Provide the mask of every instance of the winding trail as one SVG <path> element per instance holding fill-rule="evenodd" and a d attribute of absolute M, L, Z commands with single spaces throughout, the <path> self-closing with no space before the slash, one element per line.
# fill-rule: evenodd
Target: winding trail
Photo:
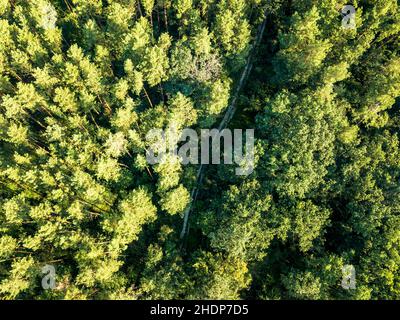
<path fill-rule="evenodd" d="M 257 36 L 253 44 L 249 55 L 247 59 L 246 65 L 243 71 L 231 102 L 226 111 L 225 114 L 218 127 L 220 131 L 226 128 L 229 123 L 235 114 L 237 107 L 237 102 L 240 93 L 253 67 L 253 59 L 256 52 L 258 48 L 264 33 L 266 27 L 267 19 L 267 13 L 265 13 L 265 17 L 262 24 L 258 28 Z M 185 210 L 184 215 L 184 219 L 182 229 L 180 236 L 182 241 L 188 233 L 188 223 L 191 211 L 196 199 L 205 174 L 204 165 L 201 163 L 197 173 L 196 183 L 192 190 L 191 195 L 191 200 Z"/>

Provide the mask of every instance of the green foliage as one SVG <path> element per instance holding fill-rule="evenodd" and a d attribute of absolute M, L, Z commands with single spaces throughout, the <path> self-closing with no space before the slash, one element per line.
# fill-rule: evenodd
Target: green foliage
<path fill-rule="evenodd" d="M 344 3 L 339 0 L 276 1 L 254 0 L 78 0 L 0 0 L 0 299 L 400 299 L 400 151 L 399 147 L 400 45 L 400 13 L 398 1 L 356 1 L 356 29 L 342 29 L 340 11 Z M 152 144 L 145 138 L 150 129 L 164 129 L 168 143 L 178 142 L 180 129 L 218 128 L 226 112 L 235 112 L 230 128 L 255 128 L 256 144 L 254 171 L 248 176 L 236 176 L 232 165 L 204 166 L 204 176 L 198 177 L 199 166 L 182 164 L 177 156 L 169 153 L 158 164 L 149 164 L 145 156 Z M 56 268 L 56 287 L 49 291 L 42 287 L 42 267 L 49 264 Z M 342 289 L 343 266 L 352 265 L 356 271 L 356 289 Z M 186 211 L 190 210 L 187 233 L 180 237 Z M 263 37 L 257 40 L 265 20 Z"/>

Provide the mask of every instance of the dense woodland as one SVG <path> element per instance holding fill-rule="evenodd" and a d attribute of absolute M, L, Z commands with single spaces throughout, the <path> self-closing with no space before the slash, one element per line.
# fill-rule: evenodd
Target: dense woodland
<path fill-rule="evenodd" d="M 343 29 L 341 8 L 348 2 L 337 0 L 0 0 L 0 299 L 400 299 L 400 3 L 396 0 L 369 0 L 351 1 L 356 9 L 356 29 Z M 205 165 L 202 178 L 198 180 L 199 165 L 183 165 L 173 156 L 156 165 L 146 163 L 146 133 L 153 128 L 217 128 L 234 101 L 236 110 L 227 128 L 255 128 L 257 161 L 252 175 L 236 176 L 233 165 Z M 346 290 L 341 287 L 343 265 L 353 265 L 356 271 L 356 289 Z M 47 291 L 41 285 L 43 265 L 56 267 L 56 288 Z M 189 221 L 183 233 L 185 214 Z"/>

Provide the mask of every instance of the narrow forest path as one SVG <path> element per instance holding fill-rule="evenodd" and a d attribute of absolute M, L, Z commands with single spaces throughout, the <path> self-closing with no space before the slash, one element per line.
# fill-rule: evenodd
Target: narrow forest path
<path fill-rule="evenodd" d="M 253 65 L 254 58 L 259 46 L 265 30 L 267 21 L 267 12 L 265 12 L 265 17 L 261 25 L 259 26 L 257 34 L 249 54 L 247 58 L 246 65 L 243 71 L 230 104 L 225 112 L 224 116 L 219 125 L 218 128 L 219 131 L 225 129 L 235 114 L 237 110 L 237 102 L 241 91 L 246 82 L 247 79 L 251 72 Z M 194 204 L 197 198 L 199 190 L 203 180 L 205 172 L 205 165 L 201 164 L 197 172 L 196 181 L 195 185 L 191 192 L 191 199 L 188 205 L 185 210 L 184 215 L 184 219 L 182 229 L 180 236 L 182 241 L 188 233 L 188 224 L 190 215 Z"/>

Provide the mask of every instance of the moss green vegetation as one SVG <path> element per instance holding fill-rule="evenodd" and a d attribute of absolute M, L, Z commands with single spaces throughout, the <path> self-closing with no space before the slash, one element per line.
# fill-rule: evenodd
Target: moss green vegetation
<path fill-rule="evenodd" d="M 343 29 L 341 10 L 348 2 L 335 0 L 0 0 L 0 299 L 400 299 L 400 6 L 397 0 L 361 0 L 352 2 L 356 10 L 356 29 Z M 146 162 L 147 132 L 153 128 L 166 129 L 170 127 L 201 129 L 218 127 L 234 99 L 236 107 L 228 128 L 256 128 L 256 160 L 254 172 L 248 176 L 236 176 L 234 165 L 207 165 L 199 182 L 197 165 L 183 165 L 173 157 L 153 166 Z M 56 270 L 56 286 L 52 291 L 42 288 L 42 266 L 53 265 Z M 344 265 L 353 265 L 356 271 L 356 289 L 347 290 L 341 287 Z M 186 209 L 191 208 L 186 233 L 180 237 Z"/>

